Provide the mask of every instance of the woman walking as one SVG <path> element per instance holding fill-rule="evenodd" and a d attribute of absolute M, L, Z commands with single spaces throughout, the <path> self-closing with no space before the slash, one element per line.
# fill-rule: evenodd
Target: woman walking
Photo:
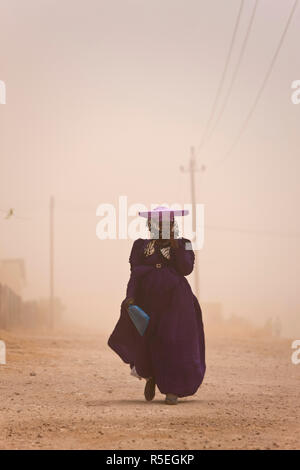
<path fill-rule="evenodd" d="M 158 207 L 152 211 L 139 213 L 140 216 L 146 217 L 151 239 L 138 239 L 134 242 L 129 259 L 131 271 L 125 299 L 122 303 L 120 317 L 108 341 L 108 345 L 119 355 L 124 362 L 130 364 L 132 374 L 146 379 L 144 395 L 147 401 L 151 401 L 155 395 L 156 385 L 161 393 L 166 395 L 165 404 L 177 404 L 178 398 L 195 394 L 203 380 L 205 372 L 205 344 L 201 308 L 185 276 L 192 272 L 195 257 L 188 239 L 176 238 L 177 226 L 174 216 L 186 215 L 187 211 L 170 210 L 164 207 Z M 141 337 L 129 316 L 128 311 L 129 304 L 136 304 L 148 314 L 150 318 L 145 334 Z"/>

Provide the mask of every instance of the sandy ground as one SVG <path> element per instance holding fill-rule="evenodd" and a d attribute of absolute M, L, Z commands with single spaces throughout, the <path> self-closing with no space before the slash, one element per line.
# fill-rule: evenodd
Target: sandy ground
<path fill-rule="evenodd" d="M 300 443 L 300 365 L 296 366 L 291 363 L 291 341 L 270 339 L 206 335 L 207 349 L 207 372 L 204 383 L 194 396 L 182 399 L 176 407 L 163 404 L 164 396 L 157 391 L 154 402 L 145 402 L 143 395 L 144 382 L 129 375 L 129 368 L 106 345 L 107 337 L 101 334 L 75 333 L 8 333 L 0 330 L 0 338 L 7 342 L 7 365 L 0 365 L 0 449 L 280 449 L 300 449 Z"/>

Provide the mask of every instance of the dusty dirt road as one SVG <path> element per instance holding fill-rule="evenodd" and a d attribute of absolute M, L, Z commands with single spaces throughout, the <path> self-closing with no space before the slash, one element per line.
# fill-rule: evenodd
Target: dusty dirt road
<path fill-rule="evenodd" d="M 291 342 L 286 340 L 221 337 L 206 335 L 207 349 L 207 373 L 203 385 L 194 396 L 182 399 L 177 406 L 168 406 L 163 403 L 164 396 L 157 391 L 154 402 L 145 402 L 143 395 L 144 382 L 129 375 L 129 368 L 106 345 L 107 336 L 97 334 L 56 332 L 51 334 L 8 333 L 0 330 L 0 339 L 5 339 L 7 346 L 7 365 L 0 365 L 0 449 L 280 449 L 300 449 L 300 366 L 291 364 Z"/>

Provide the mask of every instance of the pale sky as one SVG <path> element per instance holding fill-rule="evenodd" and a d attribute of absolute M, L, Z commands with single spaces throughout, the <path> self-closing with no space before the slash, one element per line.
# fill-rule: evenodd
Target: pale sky
<path fill-rule="evenodd" d="M 0 80 L 5 81 L 7 90 L 6 105 L 0 105 L 0 210 L 14 207 L 18 217 L 9 221 L 0 220 L 0 258 L 20 257 L 25 259 L 27 275 L 26 298 L 49 295 L 49 237 L 48 210 L 50 194 L 55 196 L 55 291 L 68 307 L 67 315 L 110 330 L 119 316 L 119 304 L 124 298 L 129 272 L 128 258 L 132 241 L 101 241 L 96 238 L 96 208 L 101 202 L 117 204 L 119 195 L 127 195 L 129 203 L 190 203 L 189 177 L 179 171 L 179 166 L 188 162 L 190 145 L 199 145 L 221 76 L 239 6 L 239 0 L 26 0 L 0 0 Z M 199 157 L 199 164 L 203 163 L 208 167 L 203 176 L 196 175 L 197 201 L 205 204 L 205 244 L 198 256 L 200 271 L 200 302 L 222 301 L 224 315 L 236 314 L 250 318 L 261 324 L 269 317 L 279 315 L 286 333 L 293 336 L 300 331 L 300 263 L 299 180 L 300 106 L 291 103 L 291 83 L 300 78 L 300 5 L 296 12 L 265 90 L 245 133 L 232 154 L 223 164 L 216 164 L 231 146 L 248 112 L 266 73 L 293 4 L 293 0 L 260 0 L 246 51 L 226 112 L 214 135 Z M 246 0 L 224 89 L 225 93 L 231 79 L 255 0 Z M 231 231 L 226 228 L 251 231 Z"/>

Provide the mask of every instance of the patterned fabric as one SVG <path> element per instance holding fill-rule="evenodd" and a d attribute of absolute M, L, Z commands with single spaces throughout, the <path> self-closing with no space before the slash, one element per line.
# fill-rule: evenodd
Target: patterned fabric
<path fill-rule="evenodd" d="M 151 256 L 155 251 L 155 240 L 150 240 L 148 244 L 145 246 L 144 253 L 146 257 Z M 170 246 L 166 246 L 168 247 L 164 247 L 160 248 L 160 251 L 165 258 L 169 260 L 170 258 Z"/>
<path fill-rule="evenodd" d="M 165 258 L 169 260 L 170 258 L 170 246 L 166 246 L 168 247 L 161 248 L 160 250 L 162 254 Z"/>
<path fill-rule="evenodd" d="M 150 256 L 154 253 L 155 249 L 155 240 L 151 240 L 150 242 L 146 244 L 144 251 L 144 253 L 146 257 Z"/>

